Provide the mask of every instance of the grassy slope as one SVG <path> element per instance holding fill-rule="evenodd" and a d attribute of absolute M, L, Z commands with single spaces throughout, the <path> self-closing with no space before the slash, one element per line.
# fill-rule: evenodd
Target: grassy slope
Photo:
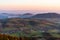
<path fill-rule="evenodd" d="M 11 31 L 12 32 L 12 30 L 20 30 L 13 33 L 10 33 L 8 34 L 12 36 L 18 36 L 16 37 L 23 36 L 27 36 L 27 35 L 31 37 L 32 36 L 42 36 L 40 31 L 42 30 L 36 30 L 33 28 L 37 28 L 35 29 L 40 28 L 44 28 L 54 26 L 56 26 L 56 23 L 45 20 L 41 20 L 40 18 L 40 20 L 34 19 L 24 19 L 14 18 L 10 18 L 12 19 L 7 19 L 5 24 L 5 28 L 4 26 L 3 31 Z M 59 35 L 60 35 L 59 33 L 58 35 L 56 33 L 54 34 L 51 33 L 51 35 L 53 35 L 55 37 L 60 37 Z M 56 34 L 57 36 L 55 36 Z M 56 31 L 55 30 L 55 32 L 56 32 Z M 22 32 L 22 33 L 21 34 L 21 32 Z"/>

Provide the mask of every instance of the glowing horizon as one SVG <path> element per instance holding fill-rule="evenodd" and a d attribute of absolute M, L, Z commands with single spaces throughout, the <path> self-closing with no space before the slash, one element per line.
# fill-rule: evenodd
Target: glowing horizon
<path fill-rule="evenodd" d="M 60 0 L 0 0 L 0 10 L 34 10 L 47 11 L 60 11 Z"/>

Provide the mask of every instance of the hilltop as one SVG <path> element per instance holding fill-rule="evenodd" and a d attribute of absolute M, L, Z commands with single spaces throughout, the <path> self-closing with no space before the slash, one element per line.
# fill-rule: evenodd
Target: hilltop
<path fill-rule="evenodd" d="M 60 14 L 56 13 L 43 13 L 41 14 L 37 14 L 31 17 L 32 18 L 60 18 Z"/>

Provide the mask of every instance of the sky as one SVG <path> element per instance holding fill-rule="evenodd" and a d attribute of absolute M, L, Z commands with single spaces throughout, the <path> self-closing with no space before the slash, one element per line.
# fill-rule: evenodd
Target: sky
<path fill-rule="evenodd" d="M 56 12 L 60 13 L 60 0 L 0 0 L 0 12 L 9 12 L 13 13 L 11 12 L 15 13 L 19 12 L 17 13 L 22 12 L 24 11 L 25 13 L 25 11 L 28 12 L 35 12 L 33 13 L 38 12 Z"/>

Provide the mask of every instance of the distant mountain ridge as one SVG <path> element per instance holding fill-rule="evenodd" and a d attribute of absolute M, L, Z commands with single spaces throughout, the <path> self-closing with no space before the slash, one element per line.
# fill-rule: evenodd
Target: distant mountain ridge
<path fill-rule="evenodd" d="M 37 14 L 31 17 L 32 18 L 60 18 L 60 14 L 54 13 L 44 13 L 42 14 Z"/>
<path fill-rule="evenodd" d="M 0 19 L 11 18 L 30 18 L 30 17 L 34 15 L 30 13 L 20 14 L 12 14 L 4 13 L 0 13 Z"/>
<path fill-rule="evenodd" d="M 0 15 L 0 19 L 11 18 L 60 18 L 60 14 L 56 13 L 45 13 L 35 14 L 37 15 L 29 13 L 21 14 L 11 14 L 5 13 L 1 13 Z"/>
<path fill-rule="evenodd" d="M 0 19 L 12 18 L 17 18 L 21 15 L 19 14 L 12 14 L 4 13 L 0 13 Z"/>
<path fill-rule="evenodd" d="M 3 19 L 8 18 L 8 15 L 4 13 L 1 13 L 0 15 L 0 19 Z"/>
<path fill-rule="evenodd" d="M 29 18 L 33 16 L 34 15 L 30 13 L 26 13 L 21 15 L 20 14 L 20 18 Z"/>

